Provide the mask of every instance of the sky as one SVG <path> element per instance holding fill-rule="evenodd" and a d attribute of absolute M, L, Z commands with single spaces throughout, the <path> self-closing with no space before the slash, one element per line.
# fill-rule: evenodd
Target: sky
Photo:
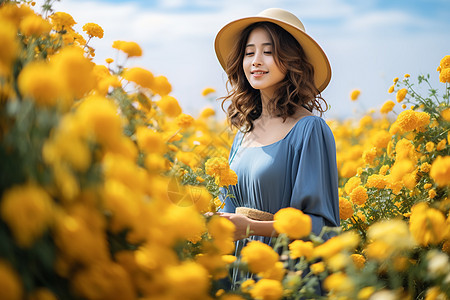
<path fill-rule="evenodd" d="M 407 72 L 414 80 L 419 75 L 430 74 L 433 87 L 443 91 L 445 87 L 438 79 L 437 65 L 444 56 L 450 54 L 450 0 L 286 0 L 156 0 L 142 1 L 120 0 L 62 0 L 53 4 L 54 11 L 63 11 L 71 14 L 77 23 L 73 28 L 82 33 L 82 26 L 88 22 L 98 23 L 104 30 L 104 37 L 100 39 L 94 38 L 88 44 L 96 49 L 95 63 L 102 65 L 107 57 L 117 58 L 117 51 L 111 47 L 114 40 L 134 41 L 140 45 L 144 56 L 127 60 L 125 67 L 141 66 L 149 70 L 155 75 L 165 75 L 173 86 L 172 96 L 177 98 L 184 112 L 196 116 L 202 108 L 209 106 L 216 109 L 219 118 L 225 116 L 216 98 L 226 95 L 226 76 L 215 57 L 214 40 L 216 33 L 227 23 L 238 18 L 255 15 L 266 8 L 277 7 L 291 11 L 304 23 L 307 33 L 319 43 L 327 55 L 332 67 L 332 80 L 322 95 L 331 107 L 324 118 L 356 118 L 370 109 L 379 109 L 386 100 L 395 100 L 395 95 L 387 92 L 395 77 L 403 77 Z M 201 97 L 201 91 L 206 87 L 213 87 L 217 92 L 209 97 Z M 362 92 L 357 102 L 350 101 L 349 93 L 354 89 L 358 89 Z M 398 112 L 402 111 L 400 107 L 393 109 Z"/>

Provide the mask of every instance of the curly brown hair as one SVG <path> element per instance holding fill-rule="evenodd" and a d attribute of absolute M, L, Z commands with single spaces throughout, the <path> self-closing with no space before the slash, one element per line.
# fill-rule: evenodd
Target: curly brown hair
<path fill-rule="evenodd" d="M 268 108 L 284 121 L 290 116 L 294 115 L 297 109 L 302 106 L 311 111 L 315 110 L 321 114 L 326 111 L 327 105 L 314 83 L 314 68 L 308 61 L 302 47 L 293 36 L 279 26 L 269 22 L 257 22 L 244 29 L 228 58 L 226 68 L 228 79 L 226 86 L 228 95 L 222 98 L 222 108 L 225 112 L 224 105 L 227 100 L 232 100 L 227 109 L 227 118 L 231 125 L 247 133 L 254 128 L 253 122 L 262 114 L 262 104 L 259 90 L 253 88 L 248 82 L 243 69 L 243 60 L 245 53 L 245 47 L 250 33 L 256 28 L 262 28 L 268 32 L 273 46 L 272 50 L 275 62 L 281 70 L 286 71 L 286 76 L 278 85 L 274 98 L 270 100 Z M 321 106 L 323 102 L 325 109 Z"/>

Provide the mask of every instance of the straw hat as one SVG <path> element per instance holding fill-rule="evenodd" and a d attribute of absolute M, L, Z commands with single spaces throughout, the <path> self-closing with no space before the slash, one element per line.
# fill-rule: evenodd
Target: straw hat
<path fill-rule="evenodd" d="M 250 25 L 257 22 L 270 22 L 280 26 L 292 35 L 301 45 L 306 55 L 309 62 L 313 65 L 315 73 L 314 80 L 316 86 L 320 92 L 324 90 L 331 78 L 331 67 L 326 55 L 320 46 L 307 34 L 301 21 L 293 14 L 285 10 L 277 8 L 271 8 L 263 11 L 255 16 L 242 18 L 231 22 L 224 26 L 218 33 L 215 40 L 215 49 L 217 57 L 224 70 L 226 66 L 226 61 L 241 32 Z"/>

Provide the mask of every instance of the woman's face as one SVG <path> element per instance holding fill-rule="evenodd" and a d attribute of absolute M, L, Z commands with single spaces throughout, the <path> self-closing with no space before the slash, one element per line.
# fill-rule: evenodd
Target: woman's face
<path fill-rule="evenodd" d="M 286 72 L 281 70 L 275 61 L 273 54 L 273 45 L 269 34 L 262 28 L 257 27 L 251 32 L 247 41 L 243 62 L 243 67 L 246 78 L 252 87 L 261 91 L 262 95 L 266 96 L 270 98 L 273 96 L 277 84 L 285 78 Z"/>

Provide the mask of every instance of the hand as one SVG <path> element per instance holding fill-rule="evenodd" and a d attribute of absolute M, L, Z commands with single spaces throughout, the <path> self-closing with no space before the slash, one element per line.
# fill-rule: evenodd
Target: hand
<path fill-rule="evenodd" d="M 218 214 L 223 217 L 227 218 L 229 220 L 235 225 L 236 229 L 234 235 L 234 241 L 239 240 L 247 237 L 252 234 L 249 232 L 252 221 L 251 219 L 241 214 L 229 213 L 225 213 L 219 212 Z"/>

